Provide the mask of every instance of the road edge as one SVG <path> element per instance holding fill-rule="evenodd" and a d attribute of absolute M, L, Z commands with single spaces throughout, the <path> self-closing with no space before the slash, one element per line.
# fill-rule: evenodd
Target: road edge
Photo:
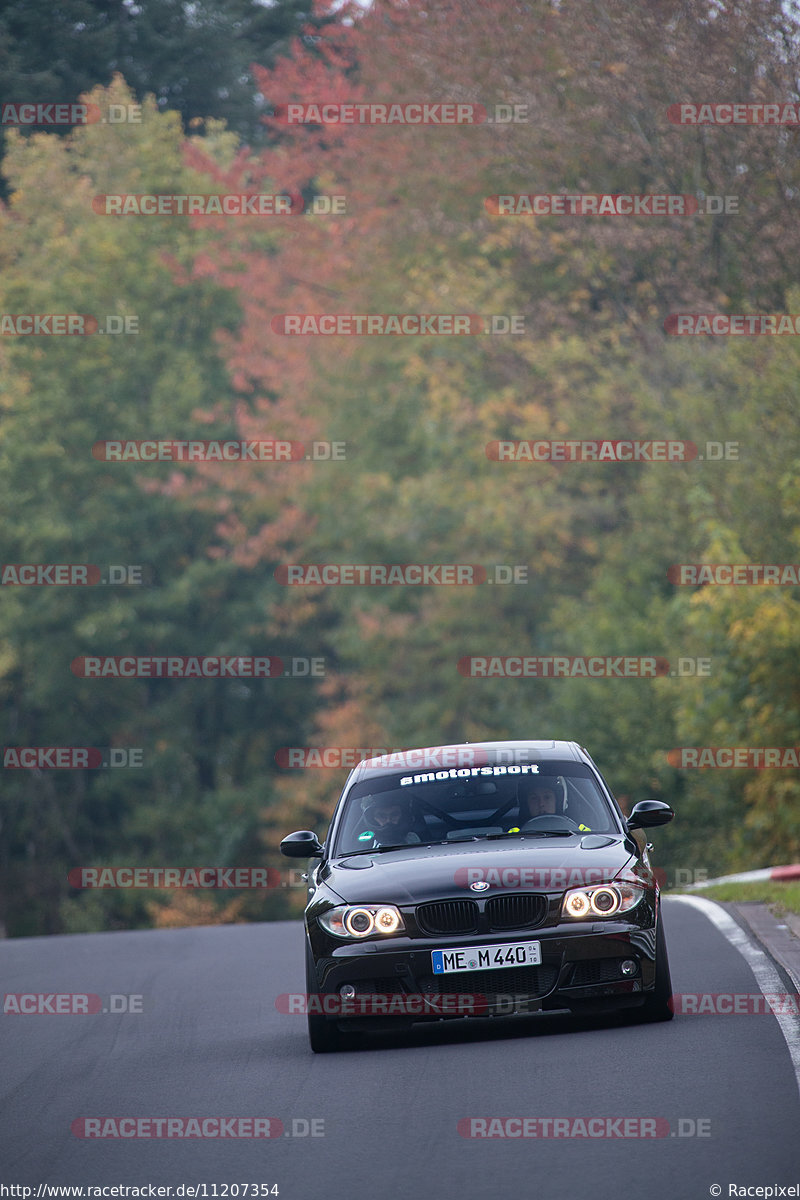
<path fill-rule="evenodd" d="M 787 914 L 783 921 L 779 921 L 765 904 L 752 902 L 717 902 L 734 914 L 748 929 L 760 945 L 789 977 L 798 993 L 800 993 L 800 918 L 792 914 Z"/>
<path fill-rule="evenodd" d="M 674 902 L 686 904 L 703 914 L 744 958 L 753 974 L 760 990 L 766 997 L 780 995 L 785 986 L 784 979 L 789 978 L 794 984 L 793 977 L 780 963 L 751 927 L 750 920 L 759 921 L 753 914 L 738 919 L 738 914 L 731 911 L 733 904 L 725 905 L 705 897 L 684 894 L 673 897 Z M 772 1015 L 778 1023 L 787 1046 L 798 1089 L 800 1092 L 800 1020 L 781 1006 L 772 1010 Z M 762 921 L 762 933 L 775 945 L 775 931 L 770 928 L 770 923 L 778 924 L 766 909 L 769 921 Z M 749 907 L 766 907 L 755 905 Z"/>

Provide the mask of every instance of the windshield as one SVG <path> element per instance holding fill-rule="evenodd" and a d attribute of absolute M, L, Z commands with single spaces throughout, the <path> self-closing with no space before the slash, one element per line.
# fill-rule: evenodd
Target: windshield
<path fill-rule="evenodd" d="M 618 825 L 589 768 L 583 764 L 552 761 L 515 766 L 488 766 L 452 771 L 433 771 L 414 774 L 387 771 L 385 775 L 354 784 L 345 799 L 332 853 L 338 856 L 400 845 L 425 844 L 501 836 L 566 836 L 571 833 L 619 833 Z"/>

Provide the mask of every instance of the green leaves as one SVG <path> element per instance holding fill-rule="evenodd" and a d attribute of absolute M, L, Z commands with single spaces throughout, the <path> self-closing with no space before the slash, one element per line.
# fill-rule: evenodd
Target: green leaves
<path fill-rule="evenodd" d="M 154 571 L 151 586 L 0 591 L 0 677 L 10 744 L 141 745 L 149 755 L 142 773 L 10 774 L 4 794 L 6 917 L 15 931 L 156 920 L 236 919 L 252 907 L 170 903 L 163 912 L 110 895 L 73 905 L 63 880 L 75 857 L 185 862 L 188 855 L 270 856 L 288 827 L 324 825 L 338 790 L 326 771 L 281 774 L 274 764 L 280 746 L 397 746 L 489 737 L 575 737 L 587 745 L 622 796 L 671 799 L 682 817 L 659 841 L 680 866 L 743 866 L 800 853 L 794 780 L 785 773 L 676 769 L 667 752 L 682 745 L 793 745 L 797 743 L 797 590 L 790 587 L 679 586 L 666 572 L 677 563 L 792 561 L 800 548 L 796 338 L 672 338 L 663 322 L 676 311 L 797 311 L 794 133 L 777 128 L 676 126 L 667 116 L 677 78 L 692 78 L 700 94 L 728 96 L 732 63 L 742 95 L 792 94 L 797 66 L 780 5 L 725 8 L 709 24 L 705 4 L 654 2 L 632 20 L 629 3 L 417 3 L 317 15 L 320 42 L 279 43 L 286 56 L 253 69 L 267 103 L 460 101 L 485 107 L 492 121 L 458 125 L 288 125 L 274 118 L 251 150 L 235 136 L 251 120 L 245 71 L 226 95 L 221 83 L 252 44 L 302 20 L 302 5 L 148 3 L 127 11 L 122 77 L 87 98 L 103 105 L 143 101 L 141 123 L 88 125 L 63 136 L 8 134 L 4 166 L 11 200 L 0 216 L 0 313 L 83 313 L 137 320 L 138 334 L 0 338 L 0 482 L 5 562 L 145 563 Z M 69 663 L 82 653 L 322 655 L 322 681 L 79 679 Z M 256 190 L 345 196 L 346 213 L 270 220 L 99 215 L 92 200 L 102 194 Z M 218 437 L 344 442 L 345 459 L 281 464 L 115 462 L 91 455 L 101 439 Z M 730 195 L 739 198 L 737 212 L 665 217 L 493 216 L 487 196 L 522 193 Z M 641 679 L 472 678 L 457 669 L 467 655 L 659 655 L 671 661 L 711 659 L 710 672 Z M 285 563 L 466 564 L 524 572 L 519 583 L 437 586 L 289 588 L 274 575 Z M 457 336 L 294 337 L 275 333 L 272 318 L 285 314 L 468 314 L 515 321 L 516 332 Z M 507 461 L 487 454 L 490 442 L 623 440 L 693 442 L 698 455 L 685 462 Z M 209 118 L 187 144 L 179 114 Z M 495 104 L 526 109 L 521 121 L 496 120 Z M 145 60 L 156 77 L 156 99 L 143 100 Z M 0 47 L 19 75 L 14 36 Z M 293 899 L 270 897 L 272 913 L 287 912 Z"/>
<path fill-rule="evenodd" d="M 221 327 L 235 328 L 240 314 L 233 294 L 206 277 L 188 283 L 192 260 L 208 244 L 209 234 L 185 218 L 105 217 L 93 212 L 91 198 L 100 192 L 210 191 L 209 183 L 184 165 L 179 122 L 148 105 L 141 124 L 128 127 L 116 142 L 104 126 L 76 130 L 69 138 L 13 136 L 6 169 L 14 192 L 0 232 L 5 269 L 0 280 L 0 312 L 20 313 L 72 312 L 93 314 L 103 328 L 109 315 L 135 318 L 135 333 L 3 338 L 3 413 L 0 425 L 0 503 L 3 512 L 2 563 L 89 563 L 107 577 L 110 564 L 143 567 L 143 584 L 78 587 L 5 587 L 0 590 L 0 689 L 6 710 L 4 744 L 139 748 L 141 769 L 4 772 L 3 920 L 16 932 L 60 927 L 70 867 L 121 855 L 141 863 L 214 857 L 220 850 L 218 793 L 242 799 L 225 853 L 233 858 L 252 837 L 265 790 L 248 786 L 265 726 L 287 740 L 294 706 L 311 705 L 308 682 L 79 679 L 70 666 L 81 655 L 297 653 L 290 639 L 269 633 L 265 597 L 278 590 L 265 568 L 246 573 L 218 555 L 220 506 L 208 492 L 198 502 L 190 476 L 172 464 L 103 461 L 93 456 L 93 445 L 107 439 L 210 438 L 230 433 L 230 423 L 198 418 L 198 412 L 234 406 L 234 395 L 215 339 Z M 86 910 L 109 921 L 149 921 L 145 908 L 107 891 Z M 102 104 L 130 102 L 131 93 L 120 82 L 89 97 Z"/>

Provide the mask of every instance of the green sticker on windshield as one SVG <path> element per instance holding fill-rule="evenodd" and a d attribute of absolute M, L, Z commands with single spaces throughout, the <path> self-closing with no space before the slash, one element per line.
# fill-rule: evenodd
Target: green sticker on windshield
<path fill-rule="evenodd" d="M 357 840 L 364 841 L 374 839 L 375 835 L 373 831 L 366 831 L 359 835 Z"/>

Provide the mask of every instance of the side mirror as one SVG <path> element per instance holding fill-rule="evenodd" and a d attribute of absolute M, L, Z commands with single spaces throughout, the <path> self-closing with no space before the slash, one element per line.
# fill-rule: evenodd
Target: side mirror
<path fill-rule="evenodd" d="M 280 844 L 280 850 L 283 855 L 294 858 L 300 858 L 321 857 L 324 852 L 323 848 L 314 832 L 306 830 L 302 830 L 293 833 L 284 838 Z"/>
<path fill-rule="evenodd" d="M 666 824 L 674 818 L 674 812 L 668 804 L 658 800 L 651 799 L 641 801 L 635 805 L 627 822 L 628 830 L 653 827 Z"/>

